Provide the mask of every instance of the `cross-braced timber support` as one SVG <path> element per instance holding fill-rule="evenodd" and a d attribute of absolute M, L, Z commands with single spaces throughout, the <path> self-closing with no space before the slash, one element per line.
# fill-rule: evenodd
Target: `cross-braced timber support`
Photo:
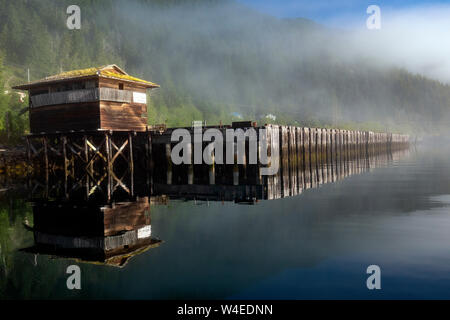
<path fill-rule="evenodd" d="M 133 153 L 133 141 L 135 137 L 135 132 L 94 131 L 96 132 L 78 132 L 32 135 L 27 136 L 28 158 L 33 169 L 32 177 L 44 177 L 45 181 L 41 181 L 37 184 L 44 186 L 45 197 L 62 197 L 67 198 L 75 192 L 83 190 L 84 196 L 88 198 L 99 192 L 110 200 L 114 193 L 123 192 L 130 197 L 134 197 L 134 173 L 135 167 Z M 64 177 L 64 181 L 50 181 L 57 177 Z M 48 190 L 48 186 L 52 186 L 53 190 Z"/>

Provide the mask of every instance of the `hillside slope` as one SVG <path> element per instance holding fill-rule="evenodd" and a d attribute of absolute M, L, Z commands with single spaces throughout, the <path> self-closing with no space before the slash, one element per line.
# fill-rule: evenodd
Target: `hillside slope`
<path fill-rule="evenodd" d="M 305 19 L 278 19 L 255 11 L 232 1 L 223 0 L 209 1 L 161 1 L 153 0 L 129 2 L 101 0 L 97 1 L 83 0 L 78 2 L 82 12 L 82 30 L 68 30 L 66 26 L 66 9 L 70 1 L 45 0 L 35 1 L 18 0 L 14 1 L 0 0 L 0 53 L 3 58 L 1 86 L 9 87 L 26 80 L 28 68 L 33 80 L 65 70 L 115 63 L 126 69 L 129 73 L 160 84 L 161 88 L 153 93 L 149 110 L 149 120 L 152 124 L 165 122 L 169 125 L 187 125 L 193 120 L 205 119 L 209 123 L 227 122 L 242 117 L 267 122 L 266 115 L 275 115 L 279 123 L 367 128 L 383 130 L 424 132 L 446 127 L 449 119 L 450 86 L 400 69 L 385 68 L 371 58 L 355 55 L 345 32 L 326 28 Z M 0 131 L 5 133 L 5 115 L 9 112 L 10 126 L 17 132 L 23 131 L 26 123 L 19 111 L 23 106 L 15 102 L 16 97 L 0 97 Z"/>

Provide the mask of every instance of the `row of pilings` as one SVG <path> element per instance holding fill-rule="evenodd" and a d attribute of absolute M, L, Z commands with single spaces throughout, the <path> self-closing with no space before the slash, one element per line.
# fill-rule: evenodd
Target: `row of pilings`
<path fill-rule="evenodd" d="M 263 186 L 264 188 L 282 184 L 284 189 L 293 190 L 310 187 L 325 181 L 332 182 L 345 175 L 358 172 L 360 167 L 371 167 L 369 162 L 378 155 L 389 155 L 398 150 L 407 149 L 409 144 L 409 136 L 398 134 L 272 125 L 256 126 L 252 124 L 233 123 L 233 126 L 217 126 L 201 127 L 202 135 L 210 128 L 218 129 L 226 138 L 226 130 L 242 131 L 245 137 L 245 161 L 241 164 L 182 164 L 176 165 L 172 162 L 171 154 L 178 141 L 173 141 L 172 134 L 176 128 L 143 132 L 103 131 L 59 133 L 31 135 L 27 137 L 28 145 L 28 161 L 31 165 L 31 175 L 37 178 L 44 193 L 48 195 L 63 193 L 67 198 L 82 189 L 82 197 L 90 197 L 100 192 L 110 199 L 119 193 L 127 197 L 132 197 L 139 194 L 152 194 L 154 184 L 163 185 L 186 185 Z M 262 134 L 266 134 L 270 164 L 263 164 L 258 153 L 258 164 L 249 163 L 250 128 L 257 134 L 260 144 Z M 271 175 L 261 175 L 262 169 L 275 165 L 277 161 L 276 171 Z M 223 146 L 224 158 L 227 158 L 225 145 L 229 142 L 225 140 Z M 203 141 L 202 145 L 203 151 L 210 142 Z M 194 128 L 182 128 L 189 131 L 194 136 Z M 191 157 L 194 145 L 190 143 Z M 232 143 L 238 143 L 235 135 Z"/>
<path fill-rule="evenodd" d="M 334 158 L 338 158 L 343 161 L 367 155 L 372 155 L 405 148 L 409 146 L 409 135 L 396 134 L 392 133 L 378 133 L 370 131 L 355 131 L 347 130 L 284 126 L 267 126 L 268 132 L 272 141 L 276 144 L 279 138 L 279 147 L 282 154 L 288 153 L 292 155 L 298 155 L 304 163 L 330 160 Z M 278 138 L 276 136 L 276 131 L 279 131 Z"/>
<path fill-rule="evenodd" d="M 369 131 L 358 131 L 272 125 L 266 125 L 258 127 L 249 122 L 235 123 L 231 126 L 217 126 L 201 127 L 201 134 L 205 135 L 209 129 L 218 129 L 224 138 L 222 147 L 223 159 L 227 158 L 227 149 L 225 145 L 229 144 L 227 130 L 235 130 L 234 142 L 235 146 L 234 150 L 239 149 L 238 145 L 239 135 L 236 131 L 241 130 L 245 138 L 245 154 L 243 163 L 237 164 L 235 152 L 235 164 L 215 163 L 209 166 L 193 164 L 194 140 L 189 141 L 189 149 L 191 164 L 174 165 L 171 158 L 172 152 L 179 141 L 173 141 L 172 136 L 176 128 L 168 129 L 163 132 L 152 134 L 152 144 L 154 166 L 158 169 L 152 172 L 155 180 L 169 184 L 250 184 L 262 184 L 264 178 L 261 174 L 261 169 L 270 167 L 277 163 L 274 174 L 290 166 L 298 166 L 304 169 L 326 163 L 339 161 L 343 163 L 356 158 L 367 158 L 377 154 L 385 153 L 407 148 L 409 144 L 409 136 L 389 133 L 377 133 Z M 251 136 L 256 133 L 259 147 L 257 164 L 250 163 L 250 154 Z M 261 134 L 265 134 L 268 148 L 269 163 L 265 165 L 261 158 Z M 189 132 L 191 137 L 195 137 L 195 128 L 182 128 Z M 202 141 L 201 148 L 205 150 L 210 142 Z"/>
<path fill-rule="evenodd" d="M 268 126 L 268 138 L 271 142 L 271 152 L 279 150 L 281 166 L 277 175 L 263 177 L 264 183 L 268 188 L 267 194 L 269 199 L 274 199 L 296 195 L 309 188 L 314 188 L 323 184 L 336 182 L 350 175 L 359 174 L 371 169 L 388 163 L 394 159 L 394 155 L 402 154 L 409 149 L 409 135 L 386 133 L 377 133 L 369 131 L 357 131 L 334 129 L 282 126 Z"/>

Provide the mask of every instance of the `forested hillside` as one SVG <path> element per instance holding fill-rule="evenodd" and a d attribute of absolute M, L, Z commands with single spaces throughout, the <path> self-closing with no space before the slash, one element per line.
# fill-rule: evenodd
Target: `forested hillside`
<path fill-rule="evenodd" d="M 190 124 L 192 120 L 205 120 L 209 123 L 227 122 L 241 118 L 311 126 L 331 126 L 368 128 L 376 130 L 412 130 L 420 132 L 446 128 L 449 119 L 450 89 L 448 85 L 400 69 L 384 67 L 371 58 L 354 54 L 344 31 L 331 30 L 304 19 L 280 19 L 259 13 L 232 1 L 157 0 L 133 1 L 81 0 L 77 2 L 81 9 L 82 19 L 81 30 L 69 30 L 66 26 L 66 9 L 73 1 L 49 0 L 0 0 L 0 89 L 0 138 L 3 143 L 9 130 L 10 139 L 17 139 L 25 130 L 27 114 L 20 111 L 27 105 L 19 102 L 19 97 L 10 90 L 10 86 L 27 80 L 28 68 L 32 81 L 62 71 L 116 63 L 131 74 L 160 84 L 162 88 L 152 92 L 149 114 L 149 123 L 166 123 L 170 126 Z"/>

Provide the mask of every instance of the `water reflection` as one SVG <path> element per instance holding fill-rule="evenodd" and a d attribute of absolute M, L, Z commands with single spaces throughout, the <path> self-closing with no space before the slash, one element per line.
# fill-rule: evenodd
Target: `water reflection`
<path fill-rule="evenodd" d="M 107 191 L 104 183 L 87 197 L 87 190 L 95 185 L 90 177 L 89 186 L 84 179 L 76 189 L 69 179 L 66 187 L 70 197 L 64 195 L 64 176 L 60 176 L 60 187 L 50 184 L 45 198 L 45 183 L 37 187 L 26 204 L 27 194 L 20 195 L 20 199 L 0 195 L 0 296 L 9 298 L 70 299 L 77 297 L 88 299 L 162 299 L 287 298 L 371 298 L 375 293 L 365 288 L 367 265 L 376 264 L 382 268 L 384 286 L 378 296 L 384 298 L 448 298 L 450 266 L 448 251 L 450 218 L 448 204 L 442 196 L 450 194 L 449 148 L 440 144 L 435 148 L 420 149 L 398 162 L 402 154 L 394 152 L 385 156 L 354 159 L 336 165 L 336 157 L 317 165 L 314 157 L 311 165 L 306 161 L 306 170 L 295 170 L 296 166 L 288 166 L 288 178 L 277 175 L 280 200 L 268 201 L 248 201 L 257 205 L 245 206 L 233 203 L 237 199 L 230 190 L 247 186 L 251 189 L 267 183 L 263 180 L 259 184 L 251 181 L 252 175 L 247 173 L 247 181 L 242 179 L 236 187 L 231 179 L 225 184 L 216 167 L 216 180 L 214 186 L 193 167 L 192 185 L 180 168 L 173 168 L 172 186 L 153 176 L 153 191 L 146 190 L 146 183 L 135 182 L 135 193 L 133 197 L 118 186 L 109 202 L 102 192 Z M 36 255 L 16 250 L 35 246 L 35 231 L 26 231 L 22 224 L 27 219 L 29 227 L 35 227 L 33 203 L 73 204 L 80 208 L 82 204 L 100 208 L 120 203 L 134 202 L 147 197 L 151 213 L 151 237 L 164 240 L 160 246 L 130 259 L 123 269 L 82 264 L 83 289 L 76 293 L 66 289 L 66 267 L 75 263 L 70 259 L 51 259 L 47 256 L 38 256 L 34 265 Z M 228 196 L 231 202 L 213 201 L 216 189 Z M 66 222 L 55 230 L 84 228 L 79 224 Z M 194 187 L 203 190 L 204 198 L 188 189 Z M 167 193 L 172 188 L 183 188 L 182 192 Z M 163 167 L 157 167 L 162 177 L 166 172 Z M 245 170 L 239 170 L 239 178 L 244 177 Z M 53 174 L 48 178 L 56 182 L 57 175 Z M 187 202 L 170 199 L 194 199 Z M 388 166 L 368 173 L 378 166 Z M 353 177 L 341 180 L 345 175 Z"/>
<path fill-rule="evenodd" d="M 22 251 L 35 254 L 41 254 L 74 259 L 80 262 L 86 262 L 95 263 L 118 267 L 123 267 L 134 256 L 161 245 L 161 240 L 152 238 L 149 199 L 147 198 L 139 198 L 132 202 L 123 202 L 108 204 L 101 206 L 78 202 L 38 201 L 32 203 L 33 213 L 33 226 L 25 222 L 26 228 L 34 233 L 34 246 L 22 249 Z"/>
<path fill-rule="evenodd" d="M 349 176 L 366 172 L 378 167 L 385 166 L 407 155 L 409 149 L 400 150 L 375 153 L 359 157 L 332 157 L 333 153 L 326 153 L 321 157 L 309 157 L 305 160 L 284 155 L 279 173 L 273 176 L 260 176 L 257 169 L 250 166 L 216 166 L 213 171 L 210 166 L 204 165 L 184 166 L 186 165 L 172 166 L 154 172 L 150 179 L 142 179 L 138 176 L 129 177 L 129 170 L 122 174 L 120 179 L 109 179 L 107 173 L 101 172 L 86 174 L 80 179 L 61 174 L 59 170 L 52 170 L 51 174 L 43 178 L 36 175 L 28 181 L 28 201 L 32 204 L 33 224 L 26 222 L 26 229 L 33 233 L 34 245 L 21 250 L 33 254 L 43 254 L 85 262 L 121 267 L 125 266 L 132 257 L 159 246 L 162 241 L 152 237 L 150 214 L 150 205 L 167 204 L 170 199 L 176 199 L 200 201 L 230 201 L 240 204 L 256 204 L 261 200 L 271 200 L 300 195 L 305 190 L 319 187 L 324 184 L 336 182 Z"/>
<path fill-rule="evenodd" d="M 359 174 L 370 171 L 375 168 L 388 165 L 409 154 L 409 148 L 392 152 L 380 153 L 365 157 L 354 157 L 346 162 L 338 159 L 324 159 L 313 161 L 292 161 L 292 157 L 281 166 L 277 174 L 272 176 L 259 176 L 256 169 L 242 167 L 222 166 L 218 169 L 222 175 L 219 180 L 216 173 L 215 183 L 212 183 L 208 171 L 211 167 L 198 165 L 191 170 L 187 170 L 181 165 L 170 169 L 170 183 L 167 183 L 166 177 L 162 172 L 154 177 L 152 189 L 154 195 L 165 195 L 172 199 L 219 201 L 232 201 L 243 204 L 254 204 L 261 200 L 271 200 L 300 195 L 305 190 L 319 187 L 324 184 L 336 182 L 352 175 Z M 196 180 L 195 183 L 189 183 L 190 180 Z"/>

